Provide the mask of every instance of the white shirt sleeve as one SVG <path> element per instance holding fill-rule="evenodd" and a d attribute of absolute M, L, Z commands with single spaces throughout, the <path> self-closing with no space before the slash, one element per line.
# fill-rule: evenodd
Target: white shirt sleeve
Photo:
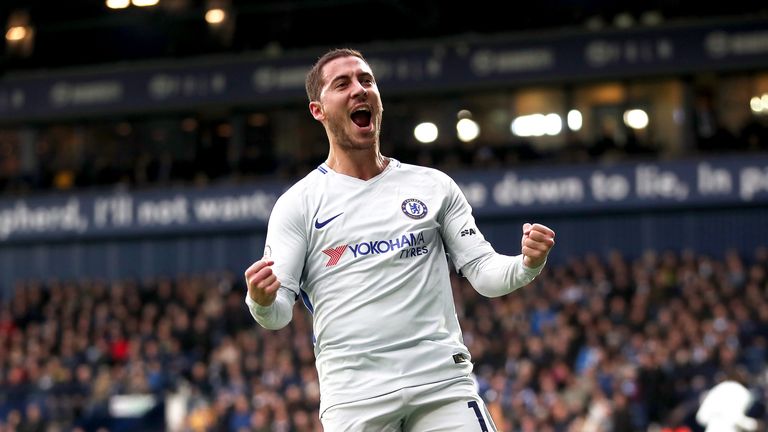
<path fill-rule="evenodd" d="M 758 425 L 756 420 L 745 415 L 746 411 L 752 403 L 752 397 L 748 389 L 735 381 L 724 381 L 717 385 L 707 392 L 696 414 L 696 419 L 698 423 L 706 427 L 708 431 L 732 430 L 736 427 L 745 431 L 756 431 Z"/>
<path fill-rule="evenodd" d="M 497 253 L 477 227 L 469 204 L 460 189 L 453 180 L 447 177 L 447 201 L 441 219 L 441 233 L 446 249 L 456 269 L 460 271 L 480 294 L 490 297 L 495 297 L 507 294 L 531 282 L 542 271 L 544 264 L 535 268 L 528 268 L 523 263 L 523 255 L 508 256 Z"/>
<path fill-rule="evenodd" d="M 467 263 L 487 254 L 495 251 L 479 230 L 472 215 L 472 209 L 457 184 L 447 176 L 445 176 L 445 201 L 438 219 L 440 226 L 440 233 L 447 252 L 454 265 L 455 269 L 459 270 Z"/>
<path fill-rule="evenodd" d="M 292 318 L 292 312 L 296 297 L 290 290 L 279 288 L 274 304 L 267 307 L 262 306 L 257 303 L 246 293 L 246 303 L 253 318 L 262 326 L 267 329 L 276 330 L 284 327 L 289 323 Z"/>
<path fill-rule="evenodd" d="M 498 297 L 509 293 L 528 284 L 541 272 L 545 263 L 535 268 L 529 268 L 523 262 L 523 255 L 507 256 L 493 252 L 468 263 L 461 269 L 462 274 L 467 278 L 475 290 L 487 297 Z"/>
<path fill-rule="evenodd" d="M 756 419 L 749 417 L 745 415 L 741 415 L 736 421 L 736 426 L 745 431 L 756 431 L 758 427 L 758 423 Z"/>
<path fill-rule="evenodd" d="M 292 317 L 293 306 L 300 294 L 301 277 L 304 267 L 308 244 L 306 233 L 308 229 L 304 218 L 303 203 L 301 199 L 301 195 L 297 189 L 291 189 L 278 199 L 271 213 L 268 225 L 265 249 L 265 255 L 271 258 L 274 262 L 272 269 L 281 286 L 278 290 L 275 302 L 267 308 L 255 303 L 246 292 L 246 302 L 253 317 L 262 326 L 269 329 L 280 329 L 289 323 Z"/>

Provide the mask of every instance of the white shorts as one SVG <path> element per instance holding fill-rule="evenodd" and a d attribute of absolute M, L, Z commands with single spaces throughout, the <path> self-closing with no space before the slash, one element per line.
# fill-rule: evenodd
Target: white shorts
<path fill-rule="evenodd" d="M 440 432 L 496 432 L 497 430 L 484 403 L 478 394 L 474 383 L 470 377 L 462 377 L 454 379 L 402 389 L 377 397 L 331 406 L 320 415 L 325 432 L 417 432 L 421 431 Z"/>

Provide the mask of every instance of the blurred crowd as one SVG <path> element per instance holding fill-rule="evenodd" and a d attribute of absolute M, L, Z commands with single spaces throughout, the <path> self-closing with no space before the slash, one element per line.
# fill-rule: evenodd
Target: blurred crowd
<path fill-rule="evenodd" d="M 252 114 L 248 119 L 237 122 L 206 122 L 190 118 L 175 121 L 99 123 L 90 125 L 63 125 L 24 129 L 0 129 L 0 195 L 20 195 L 44 191 L 115 187 L 133 189 L 217 183 L 239 183 L 262 179 L 294 179 L 303 177 L 327 158 L 327 144 L 318 125 L 296 128 L 293 148 L 283 150 L 276 142 L 274 126 L 266 115 Z M 768 126 L 763 119 L 753 118 L 737 132 L 731 132 L 712 120 L 699 122 L 691 148 L 671 149 L 655 141 L 650 134 L 637 132 L 627 127 L 602 130 L 593 141 L 584 141 L 575 134 L 567 133 L 560 145 L 543 147 L 526 138 L 516 137 L 504 142 L 487 142 L 482 139 L 468 143 L 449 141 L 427 145 L 408 141 L 411 132 L 398 117 L 382 130 L 382 151 L 404 162 L 430 166 L 449 172 L 470 169 L 476 170 L 525 165 L 631 160 L 740 152 L 768 151 Z"/>
<path fill-rule="evenodd" d="M 476 294 L 466 280 L 453 275 L 454 296 L 466 343 L 472 354 L 478 386 L 501 432 L 576 432 L 701 431 L 694 419 L 702 394 L 735 369 L 747 374 L 747 385 L 757 400 L 749 414 L 765 422 L 768 373 L 768 248 L 760 248 L 748 257 L 729 250 L 721 260 L 691 252 L 648 252 L 632 261 L 619 255 L 574 257 L 566 264 L 549 268 L 529 286 L 501 298 L 489 299 Z M 166 426 L 125 429 L 110 419 L 110 400 L 117 395 L 155 395 L 158 401 L 182 401 L 167 430 L 202 432 L 321 432 L 318 416 L 319 394 L 314 362 L 310 313 L 297 308 L 291 325 L 279 331 L 265 331 L 252 320 L 244 304 L 245 289 L 241 278 L 226 273 L 135 281 L 19 281 L 13 296 L 0 304 L 0 431 L 39 432 L 74 431 L 165 430 Z"/>

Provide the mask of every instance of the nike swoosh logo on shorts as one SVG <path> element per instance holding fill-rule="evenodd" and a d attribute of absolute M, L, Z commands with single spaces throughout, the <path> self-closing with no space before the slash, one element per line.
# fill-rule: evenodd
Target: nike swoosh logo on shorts
<path fill-rule="evenodd" d="M 343 214 L 343 212 L 342 212 L 326 220 L 321 222 L 317 219 L 316 218 L 315 223 L 314 225 L 316 229 L 320 229 L 335 219 Z"/>

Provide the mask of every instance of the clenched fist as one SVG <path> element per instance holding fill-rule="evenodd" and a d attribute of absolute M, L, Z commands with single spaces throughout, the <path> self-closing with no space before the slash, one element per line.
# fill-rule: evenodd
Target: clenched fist
<path fill-rule="evenodd" d="M 555 243 L 554 240 L 555 235 L 554 231 L 544 225 L 525 223 L 523 226 L 523 235 L 521 241 L 521 250 L 524 257 L 523 259 L 524 265 L 530 268 L 534 268 L 543 264 L 549 252 Z"/>
<path fill-rule="evenodd" d="M 248 295 L 258 304 L 265 307 L 271 305 L 275 300 L 277 291 L 280 287 L 280 283 L 274 274 L 271 267 L 275 262 L 265 257 L 260 260 L 252 264 L 245 272 L 245 279 L 248 290 Z"/>

